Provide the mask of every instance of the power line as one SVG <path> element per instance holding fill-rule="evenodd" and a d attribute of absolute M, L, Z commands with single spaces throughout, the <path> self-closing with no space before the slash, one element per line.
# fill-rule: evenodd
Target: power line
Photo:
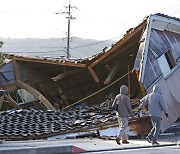
<path fill-rule="evenodd" d="M 64 47 L 26 47 L 20 46 L 22 47 L 12 47 L 15 48 L 23 48 L 27 49 L 25 48 L 30 49 L 28 48 L 33 49 L 31 48 L 36 49 L 37 48 L 38 49 L 51 48 L 66 48 Z M 13 48 L 11 47 L 7 46 L 9 47 L 3 47 L 6 48 Z"/>
<path fill-rule="evenodd" d="M 84 47 L 91 46 L 103 43 L 114 39 L 122 37 L 123 35 L 115 37 L 105 40 L 94 43 L 86 44 L 87 45 L 78 46 L 70 48 L 69 49 L 83 48 Z M 66 48 L 64 47 L 13 47 L 16 48 Z M 12 48 L 10 47 L 3 47 L 6 48 Z M 58 51 L 63 51 L 61 50 L 55 50 Z"/>
<path fill-rule="evenodd" d="M 180 12 L 179 8 L 180 2 L 179 4 L 180 1 L 178 0 L 174 2 L 169 5 L 163 9 L 161 10 L 163 11 L 170 12 L 166 14 L 170 14 L 170 16 L 171 16 L 179 12 Z"/>
<path fill-rule="evenodd" d="M 84 47 L 91 46 L 106 42 L 106 41 L 110 41 L 108 40 L 104 41 L 102 41 L 95 43 L 85 45 L 73 47 L 71 48 L 69 48 L 69 50 L 72 49 L 83 48 Z M 38 53 L 44 53 L 53 52 L 64 51 L 64 49 L 62 50 L 54 50 L 39 52 L 35 52 Z M 66 48 L 64 47 L 42 47 L 45 48 Z M 20 52 L 15 52 L 18 53 L 25 53 L 22 51 Z M 33 52 L 25 52 L 28 53 L 35 53 Z M 3 47 L 6 48 L 12 48 L 10 47 Z M 21 48 L 22 47 L 18 47 L 16 48 Z M 32 49 L 34 48 L 33 46 Z M 34 47 L 37 48 L 39 47 Z M 13 47 L 15 48 L 17 47 Z M 42 48 L 41 46 L 40 48 Z"/>
<path fill-rule="evenodd" d="M 94 43 L 89 44 L 80 46 L 76 46 L 76 47 L 69 48 L 69 50 L 72 49 L 70 50 L 74 49 L 81 48 L 89 46 L 91 46 L 106 42 L 114 39 L 122 37 L 123 35 L 115 37 L 114 37 L 110 39 L 105 40 Z M 36 51 L 36 53 L 48 53 L 57 52 L 61 51 L 65 52 L 64 49 L 60 49 L 62 50 L 53 50 L 38 52 Z M 35 52 L 25 52 L 22 51 L 18 52 L 14 52 L 17 53 L 35 53 Z M 59 48 L 65 48 L 63 47 L 56 47 Z M 8 53 L 14 53 L 12 52 L 5 52 Z M 37 48 L 39 47 L 34 47 Z M 47 47 L 50 48 L 52 47 Z M 4 48 L 6 48 L 5 46 Z M 46 48 L 45 46 L 44 48 Z"/>
<path fill-rule="evenodd" d="M 170 14 L 173 15 L 179 12 L 180 12 L 180 10 L 175 11 L 174 13 Z"/>
<path fill-rule="evenodd" d="M 176 4 L 180 2 L 179 0 L 176 1 L 172 3 L 166 7 L 161 10 L 164 11 L 172 9 L 174 6 L 178 6 Z"/>

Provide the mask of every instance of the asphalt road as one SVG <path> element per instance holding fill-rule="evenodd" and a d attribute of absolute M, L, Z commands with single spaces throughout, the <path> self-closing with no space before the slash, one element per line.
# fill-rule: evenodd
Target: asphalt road
<path fill-rule="evenodd" d="M 169 136 L 164 136 L 162 137 L 157 141 L 161 144 L 158 146 L 153 146 L 144 139 L 133 139 L 129 140 L 130 144 L 123 144 L 119 145 L 114 141 L 116 140 L 104 140 L 97 138 L 88 138 L 70 139 L 48 140 L 41 140 L 9 141 L 3 141 L 0 145 L 0 154 L 48 154 L 57 153 L 55 154 L 64 153 L 62 154 L 69 153 L 75 153 L 82 152 L 92 154 L 90 153 L 103 154 L 117 154 L 121 153 L 126 154 L 180 154 L 180 136 L 178 135 L 173 135 Z"/>
<path fill-rule="evenodd" d="M 180 146 L 166 146 L 162 147 L 158 147 L 144 148 L 133 149 L 119 150 L 114 150 L 98 151 L 88 152 L 85 154 L 92 154 L 90 153 L 97 154 L 117 154 L 121 153 L 126 154 L 179 154 L 180 152 Z"/>

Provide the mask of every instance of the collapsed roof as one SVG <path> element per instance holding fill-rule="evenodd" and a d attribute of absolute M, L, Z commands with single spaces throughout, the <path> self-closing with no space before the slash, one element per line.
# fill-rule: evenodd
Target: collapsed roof
<path fill-rule="evenodd" d="M 131 96 L 134 97 L 139 94 L 137 88 L 131 80 L 136 77 L 132 75 L 128 80 L 128 74 L 125 77 L 113 84 L 112 83 L 120 78 L 131 70 L 133 69 L 134 63 L 139 46 L 140 37 L 143 31 L 147 24 L 147 17 L 143 22 L 136 27 L 129 30 L 127 32 L 122 39 L 108 48 L 104 48 L 102 52 L 92 57 L 80 60 L 72 60 L 44 58 L 37 57 L 23 56 L 13 54 L 9 54 L 5 57 L 12 59 L 16 66 L 14 80 L 19 80 L 31 86 L 35 89 L 39 91 L 52 103 L 54 97 L 58 95 L 64 100 L 64 106 L 67 106 L 76 102 L 82 103 L 83 102 L 85 103 L 96 104 L 97 102 L 102 103 L 104 100 L 105 96 L 114 95 L 118 93 L 120 85 L 122 84 L 133 84 L 131 90 Z M 9 87 L 8 84 L 4 84 L 4 89 L 8 90 Z M 17 89 L 17 84 L 13 84 L 14 88 Z M 89 97 L 91 95 L 94 97 Z M 79 101 L 83 99 L 85 100 Z M 87 99 L 84 98 L 88 97 Z"/>
<path fill-rule="evenodd" d="M 59 97 L 62 101 L 63 108 L 74 106 L 80 103 L 83 106 L 103 103 L 102 102 L 106 99 L 112 99 L 115 95 L 119 93 L 119 87 L 123 84 L 128 85 L 130 92 L 129 94 L 131 99 L 138 98 L 142 98 L 149 90 L 149 88 L 156 82 L 147 77 L 152 75 L 152 66 L 148 64 L 146 65 L 148 53 L 148 47 L 147 43 L 149 38 L 150 31 L 147 31 L 151 28 L 162 29 L 167 31 L 171 29 L 171 32 L 179 32 L 179 19 L 159 14 L 151 15 L 143 20 L 139 25 L 134 28 L 129 29 L 125 35 L 117 42 L 109 47 L 105 47 L 101 53 L 88 58 L 77 60 L 70 59 L 70 60 L 54 58 L 44 58 L 18 55 L 14 54 L 7 54 L 6 57 L 13 60 L 0 69 L 1 85 L 8 93 L 18 89 L 24 89 L 38 98 L 42 104 L 38 105 L 33 101 L 28 103 L 26 102 L 21 104 L 13 101 L 7 95 L 6 97 L 15 108 L 26 108 L 27 103 L 33 104 L 34 108 L 41 109 L 45 106 L 47 109 L 56 110 L 54 107 L 54 98 Z M 177 119 L 179 115 L 172 117 L 170 124 L 165 125 L 163 130 L 167 129 L 172 122 L 173 122 Z M 149 69 L 147 74 L 145 69 L 147 65 Z M 177 104 L 175 108 L 180 108 Z M 152 27 L 152 21 L 154 22 Z M 148 81 L 148 84 L 145 82 Z"/>

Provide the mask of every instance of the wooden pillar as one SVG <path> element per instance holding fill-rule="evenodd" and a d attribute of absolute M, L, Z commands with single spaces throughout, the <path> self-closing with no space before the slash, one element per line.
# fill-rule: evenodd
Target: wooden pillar
<path fill-rule="evenodd" d="M 129 88 L 128 92 L 129 98 L 130 96 L 130 72 L 129 74 L 130 70 L 130 66 L 128 64 L 128 90 Z"/>
<path fill-rule="evenodd" d="M 15 79 L 18 80 L 20 79 L 18 67 L 16 60 L 13 59 L 12 61 L 13 61 L 14 70 L 15 74 Z"/>
<path fill-rule="evenodd" d="M 138 82 L 140 86 L 141 91 L 143 96 L 146 96 L 147 94 L 146 90 L 145 90 L 144 86 L 141 81 L 138 81 Z"/>
<path fill-rule="evenodd" d="M 141 92 L 143 96 L 146 96 L 147 95 L 146 88 L 145 90 L 144 86 L 141 81 L 138 80 L 139 76 L 139 71 L 135 71 L 135 72 L 137 79 Z"/>

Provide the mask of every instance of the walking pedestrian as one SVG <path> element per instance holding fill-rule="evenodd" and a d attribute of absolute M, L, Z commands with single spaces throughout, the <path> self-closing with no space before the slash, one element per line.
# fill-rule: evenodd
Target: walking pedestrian
<path fill-rule="evenodd" d="M 143 107 L 148 106 L 148 109 L 150 117 L 152 122 L 152 126 L 153 126 L 151 130 L 146 138 L 150 144 L 151 142 L 152 144 L 153 145 L 158 145 L 157 139 L 160 131 L 161 120 L 162 116 L 162 112 L 163 110 L 165 114 L 168 118 L 168 115 L 164 100 L 162 96 L 161 91 L 158 85 L 155 85 L 154 84 L 152 93 L 148 94 L 140 100 L 141 103 L 139 107 L 138 108 L 138 113 Z"/>
<path fill-rule="evenodd" d="M 112 107 L 115 108 L 113 107 L 117 106 L 117 116 L 120 129 L 117 135 L 116 140 L 117 144 L 121 144 L 120 141 L 122 138 L 122 143 L 124 144 L 128 144 L 129 142 L 128 143 L 127 129 L 129 117 L 130 114 L 133 119 L 134 117 L 134 115 L 131 107 L 130 98 L 128 95 L 128 87 L 126 85 L 122 85 L 120 88 L 120 94 L 117 95 L 114 100 Z"/>

